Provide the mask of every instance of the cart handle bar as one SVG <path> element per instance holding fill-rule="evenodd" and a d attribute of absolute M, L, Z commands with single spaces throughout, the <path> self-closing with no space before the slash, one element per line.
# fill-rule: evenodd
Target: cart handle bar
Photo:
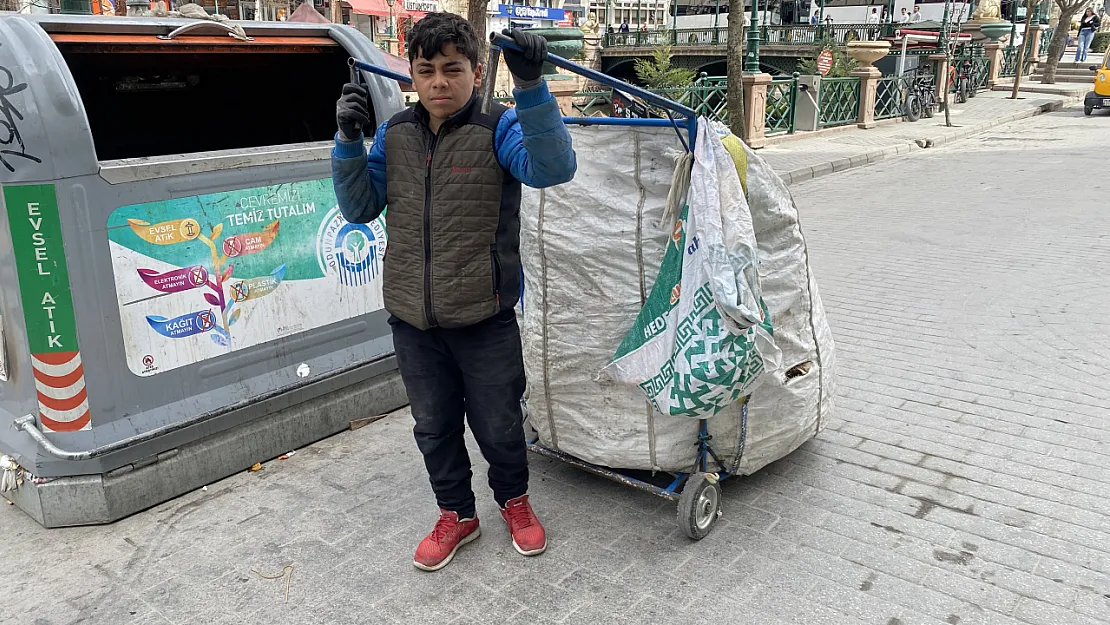
<path fill-rule="evenodd" d="M 348 58 L 348 64 L 350 68 L 355 69 L 356 68 L 365 71 L 406 84 L 412 84 L 412 80 L 410 76 L 393 71 L 388 69 L 351 58 Z"/>
<path fill-rule="evenodd" d="M 684 147 L 692 152 L 696 134 L 697 114 L 692 109 L 625 82 L 600 73 L 567 60 L 548 52 L 547 61 L 555 65 L 619 90 L 639 97 L 659 107 L 677 112 L 687 118 L 685 124 L 689 137 L 689 143 L 683 141 Z M 663 126 L 668 125 L 678 128 L 674 120 L 607 118 L 587 118 L 564 117 L 564 122 L 583 125 Z M 360 82 L 356 70 L 361 70 L 406 84 L 412 84 L 412 77 L 375 65 L 349 57 L 348 64 L 352 71 L 352 80 Z M 515 50 L 520 50 L 512 40 L 505 36 L 491 33 L 491 41 Z M 606 121 L 596 121 L 602 119 Z"/>
<path fill-rule="evenodd" d="M 640 98 L 658 107 L 675 112 L 685 117 L 696 119 L 697 113 L 692 109 L 683 105 L 636 86 L 604 74 L 548 52 L 546 61 L 556 66 L 578 75 Z M 494 32 L 490 34 L 490 44 L 518 52 L 522 51 L 513 40 L 505 35 Z"/>

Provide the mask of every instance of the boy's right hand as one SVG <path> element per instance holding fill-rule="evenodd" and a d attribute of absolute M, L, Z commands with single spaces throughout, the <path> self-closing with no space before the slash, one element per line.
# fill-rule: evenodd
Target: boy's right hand
<path fill-rule="evenodd" d="M 364 128 L 372 124 L 369 117 L 368 96 L 367 88 L 352 82 L 344 85 L 341 96 L 337 103 L 337 122 L 340 141 L 355 141 Z"/>

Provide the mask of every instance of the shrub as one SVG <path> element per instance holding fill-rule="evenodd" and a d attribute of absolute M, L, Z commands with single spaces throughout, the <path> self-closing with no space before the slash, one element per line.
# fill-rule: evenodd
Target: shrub
<path fill-rule="evenodd" d="M 1094 37 L 1091 45 L 1091 49 L 1093 52 L 1104 53 L 1110 45 L 1110 32 L 1097 32 Z"/>

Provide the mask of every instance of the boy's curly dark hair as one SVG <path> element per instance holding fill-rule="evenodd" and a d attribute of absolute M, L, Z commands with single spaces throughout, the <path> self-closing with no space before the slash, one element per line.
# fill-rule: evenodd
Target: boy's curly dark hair
<path fill-rule="evenodd" d="M 419 56 L 429 60 L 441 52 L 446 44 L 451 43 L 455 45 L 456 50 L 468 58 L 473 68 L 477 68 L 479 44 L 475 31 L 466 19 L 456 14 L 444 12 L 431 12 L 414 25 L 408 36 L 408 58 L 411 64 Z"/>

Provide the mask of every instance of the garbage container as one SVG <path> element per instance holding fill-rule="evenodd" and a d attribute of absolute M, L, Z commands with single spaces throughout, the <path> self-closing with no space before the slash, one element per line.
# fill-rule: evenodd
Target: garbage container
<path fill-rule="evenodd" d="M 329 169 L 336 96 L 349 77 L 348 56 L 380 64 L 381 53 L 353 28 L 330 24 L 244 23 L 246 40 L 219 23 L 179 19 L 9 15 L 0 18 L 0 399 L 0 464 L 24 477 L 20 486 L 3 494 L 47 527 L 109 522 L 343 429 L 354 419 L 392 410 L 407 403 L 396 370 L 381 292 L 381 263 L 386 241 L 384 221 L 349 225 L 338 211 Z M 385 119 L 404 105 L 395 83 L 366 74 L 376 119 Z"/>

